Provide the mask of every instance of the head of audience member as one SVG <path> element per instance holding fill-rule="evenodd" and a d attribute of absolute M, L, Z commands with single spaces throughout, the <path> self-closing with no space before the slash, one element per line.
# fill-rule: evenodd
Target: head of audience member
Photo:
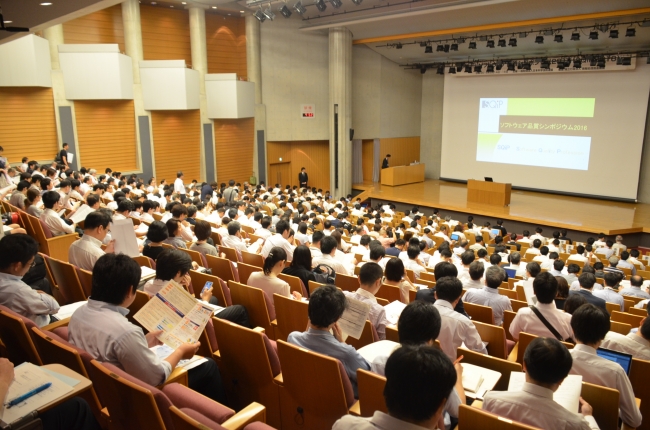
<path fill-rule="evenodd" d="M 405 270 L 404 265 L 402 260 L 398 258 L 392 258 L 387 261 L 384 275 L 388 281 L 395 282 L 397 283 L 402 281 L 402 280 L 405 275 Z"/>
<path fill-rule="evenodd" d="M 640 252 L 636 249 L 634 249 L 629 252 L 629 253 L 632 258 L 636 259 L 640 256 Z"/>
<path fill-rule="evenodd" d="M 593 287 L 596 282 L 596 278 L 594 274 L 589 271 L 588 270 L 583 270 L 583 272 L 578 278 L 578 282 L 581 288 L 591 291 Z M 588 267 L 589 266 L 585 266 L 585 269 Z"/>
<path fill-rule="evenodd" d="M 227 226 L 228 234 L 231 236 L 235 236 L 240 237 L 241 235 L 240 230 L 241 232 L 241 224 L 237 221 L 231 221 Z"/>
<path fill-rule="evenodd" d="M 416 260 L 420 254 L 420 249 L 419 245 L 410 245 L 407 250 L 407 255 L 410 260 Z"/>
<path fill-rule="evenodd" d="M 360 287 L 365 290 L 375 295 L 380 289 L 384 272 L 380 265 L 373 262 L 369 262 L 360 267 L 359 278 Z"/>
<path fill-rule="evenodd" d="M 167 220 L 166 224 L 168 232 L 169 237 L 171 238 L 176 237 L 180 237 L 181 236 L 181 232 L 182 224 L 177 219 L 172 218 L 168 220 Z"/>
<path fill-rule="evenodd" d="M 612 240 L 607 240 L 605 243 L 606 248 L 607 248 L 611 249 L 614 243 Z"/>
<path fill-rule="evenodd" d="M 619 258 L 616 256 L 612 255 L 608 260 L 610 264 L 610 267 L 615 267 L 617 266 L 619 262 Z"/>
<path fill-rule="evenodd" d="M 533 282 L 533 291 L 537 298 L 538 302 L 545 304 L 552 304 L 557 295 L 558 285 L 557 281 L 554 276 L 547 272 L 543 272 L 538 274 L 535 278 Z"/>
<path fill-rule="evenodd" d="M 264 259 L 263 271 L 266 276 L 277 276 L 284 269 L 287 258 L 287 253 L 283 248 L 279 247 L 273 247 L 270 251 L 265 260 Z"/>
<path fill-rule="evenodd" d="M 53 210 L 58 207 L 61 196 L 58 192 L 54 191 L 48 191 L 43 194 L 42 198 L 43 200 L 43 204 L 46 209 L 53 209 Z"/>
<path fill-rule="evenodd" d="M 632 275 L 630 279 L 630 284 L 633 288 L 634 287 L 640 288 L 643 284 L 644 280 L 642 279 L 644 278 L 639 275 Z"/>
<path fill-rule="evenodd" d="M 387 361 L 385 369 L 386 383 L 384 390 L 384 397 L 389 415 L 400 420 L 425 428 L 435 428 L 443 413 L 445 405 L 457 380 L 457 375 L 451 360 L 441 351 L 433 347 L 425 345 L 405 345 L 393 352 Z"/>
<path fill-rule="evenodd" d="M 609 314 L 605 310 L 592 304 L 588 303 L 577 308 L 572 315 L 571 324 L 577 343 L 597 348 L 610 330 L 611 327 Z"/>
<path fill-rule="evenodd" d="M 189 278 L 188 273 L 192 268 L 192 261 L 190 256 L 185 252 L 175 249 L 165 249 L 159 256 L 156 262 L 156 279 L 164 281 L 173 280 L 178 283 L 182 282 L 185 277 Z M 184 281 L 189 282 L 188 278 Z"/>
<path fill-rule="evenodd" d="M 419 345 L 424 344 L 432 346 L 440 333 L 441 325 L 441 318 L 437 309 L 426 302 L 418 300 L 410 303 L 406 306 L 400 315 L 398 322 L 398 332 L 400 345 Z"/>
<path fill-rule="evenodd" d="M 549 253 L 549 248 L 546 246 L 541 246 L 540 251 L 540 255 L 547 256 Z"/>
<path fill-rule="evenodd" d="M 212 228 L 209 222 L 202 220 L 197 220 L 194 229 L 194 233 L 197 238 L 197 242 L 204 242 L 208 240 L 211 236 L 212 232 Z"/>
<path fill-rule="evenodd" d="M 277 222 L 275 227 L 276 231 L 276 233 L 280 235 L 284 238 L 287 239 L 289 236 L 290 231 L 288 230 L 291 230 L 290 226 L 288 222 L 282 219 Z"/>
<path fill-rule="evenodd" d="M 593 264 L 593 269 L 597 272 L 602 272 L 604 268 L 604 264 L 600 261 L 598 261 Z M 585 267 L 587 267 L 586 265 Z"/>
<path fill-rule="evenodd" d="M 477 261 L 473 261 L 469 266 L 469 272 L 470 278 L 474 281 L 479 281 L 483 276 L 485 272 L 485 270 L 483 262 Z"/>
<path fill-rule="evenodd" d="M 485 259 L 485 258 L 488 254 L 486 249 L 482 248 L 478 250 L 476 254 L 479 259 Z"/>
<path fill-rule="evenodd" d="M 475 260 L 475 255 L 473 251 L 466 251 L 461 254 L 461 260 L 463 265 L 467 267 L 468 266 Z"/>
<path fill-rule="evenodd" d="M 475 236 L 475 240 L 477 244 L 482 245 L 483 245 L 483 238 L 481 234 L 476 234 Z"/>
<path fill-rule="evenodd" d="M 118 203 L 118 206 L 116 212 L 121 213 L 123 216 L 128 217 L 133 210 L 134 209 L 133 202 L 125 199 Z"/>
<path fill-rule="evenodd" d="M 84 234 L 94 238 L 100 241 L 104 241 L 105 237 L 110 231 L 110 224 L 112 221 L 110 216 L 105 211 L 94 211 L 88 214 L 84 222 Z"/>
<path fill-rule="evenodd" d="M 370 251 L 369 254 L 369 260 L 378 263 L 385 257 L 385 248 L 377 241 L 372 241 L 375 243 L 371 243 L 369 247 Z"/>
<path fill-rule="evenodd" d="M 330 236 L 324 236 L 321 241 L 321 245 L 320 248 L 323 255 L 329 255 L 334 256 L 335 253 L 337 249 L 337 243 L 336 239 Z"/>
<path fill-rule="evenodd" d="M 22 278 L 31 268 L 34 263 L 35 257 L 38 251 L 38 242 L 30 236 L 26 234 L 16 234 L 6 235 L 0 240 L 0 272 Z"/>
<path fill-rule="evenodd" d="M 169 236 L 167 225 L 161 221 L 154 221 L 150 225 L 146 235 L 147 239 L 151 242 L 155 244 L 159 244 L 165 241 Z"/>
<path fill-rule="evenodd" d="M 580 266 L 576 264 L 572 263 L 573 264 L 568 264 L 567 268 L 567 272 L 570 274 L 572 274 L 577 275 L 580 271 Z"/>
<path fill-rule="evenodd" d="M 532 261 L 534 262 L 529 262 L 526 266 L 526 271 L 529 278 L 536 278 L 541 272 L 541 267 L 539 263 Z"/>
<path fill-rule="evenodd" d="M 497 289 L 501 286 L 506 274 L 504 269 L 498 266 L 490 266 L 485 272 L 485 284 L 488 288 Z M 471 265 L 470 267 L 470 277 L 471 275 Z"/>
<path fill-rule="evenodd" d="M 502 258 L 500 254 L 496 252 L 494 252 L 490 257 L 490 264 L 499 266 L 502 262 Z"/>
<path fill-rule="evenodd" d="M 456 278 L 458 275 L 458 271 L 457 267 L 453 264 L 448 262 L 441 262 L 435 265 L 434 271 L 434 275 L 436 280 L 438 280 L 444 277 L 452 277 Z"/>
<path fill-rule="evenodd" d="M 130 257 L 124 254 L 114 254 L 110 253 L 104 255 L 97 260 L 93 268 L 92 285 L 91 296 L 93 300 L 105 302 L 114 305 L 127 308 L 132 304 L 136 296 L 136 291 L 141 278 L 141 269 L 138 263 Z"/>
<path fill-rule="evenodd" d="M 563 310 L 565 313 L 572 314 L 581 306 L 587 303 L 587 299 L 583 296 L 578 294 L 572 294 L 566 299 L 564 303 Z"/>
<path fill-rule="evenodd" d="M 295 248 L 292 261 L 290 265 L 291 267 L 302 268 L 311 272 L 312 268 L 312 258 L 311 253 L 309 249 L 306 245 L 300 245 Z"/>
<path fill-rule="evenodd" d="M 555 276 L 556 281 L 557 279 L 558 285 L 558 289 L 557 293 L 556 298 L 561 299 L 566 299 L 569 295 L 569 286 L 567 280 L 562 276 Z"/>
<path fill-rule="evenodd" d="M 534 248 L 540 249 L 540 248 L 542 244 L 540 239 L 535 239 L 532 244 Z"/>
<path fill-rule="evenodd" d="M 440 279 L 436 278 L 436 289 L 435 294 L 436 300 L 443 300 L 449 302 L 454 308 L 460 299 L 463 292 L 462 283 L 458 278 L 452 277 L 447 276 Z"/>
<path fill-rule="evenodd" d="M 556 259 L 553 263 L 553 267 L 555 271 L 561 272 L 563 270 L 565 265 L 564 261 L 560 260 L 561 259 Z"/>
<path fill-rule="evenodd" d="M 310 326 L 316 329 L 325 330 L 329 330 L 340 318 L 347 307 L 347 303 L 345 295 L 339 289 L 332 285 L 326 285 L 316 289 L 310 296 L 308 307 L 308 314 Z"/>
<path fill-rule="evenodd" d="M 322 240 L 325 236 L 323 232 L 319 230 L 317 230 L 313 232 L 312 237 L 312 241 L 311 246 L 315 248 L 320 249 Z"/>
<path fill-rule="evenodd" d="M 521 259 L 521 255 L 519 252 L 515 251 L 513 251 L 509 256 L 510 264 L 514 266 L 520 265 Z"/>
<path fill-rule="evenodd" d="M 524 356 L 523 370 L 526 374 L 526 382 L 541 386 L 555 392 L 569 373 L 572 367 L 572 357 L 566 346 L 556 339 L 550 338 L 538 337 L 533 340 L 526 349 Z"/>
<path fill-rule="evenodd" d="M 523 230 L 522 235 L 524 238 L 528 238 L 530 236 L 530 232 L 527 230 Z"/>

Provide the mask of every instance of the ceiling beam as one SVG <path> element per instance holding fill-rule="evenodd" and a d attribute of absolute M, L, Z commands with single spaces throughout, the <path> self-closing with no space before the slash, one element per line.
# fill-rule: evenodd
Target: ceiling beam
<path fill-rule="evenodd" d="M 507 22 L 505 23 L 489 24 L 436 30 L 424 32 L 408 33 L 390 36 L 385 36 L 353 40 L 353 44 L 364 44 L 431 37 L 465 33 L 488 31 L 521 27 L 528 26 L 535 26 L 560 23 L 572 21 L 579 21 L 637 15 L 650 13 L 650 7 L 646 8 L 640 8 L 603 12 L 573 15 L 536 19 Z"/>

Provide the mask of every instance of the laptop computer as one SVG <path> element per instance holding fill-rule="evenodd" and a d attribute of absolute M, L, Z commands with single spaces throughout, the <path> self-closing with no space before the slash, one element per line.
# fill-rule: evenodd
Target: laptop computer
<path fill-rule="evenodd" d="M 501 230 L 499 229 L 491 229 L 491 233 L 496 236 L 499 236 L 501 234 Z"/>
<path fill-rule="evenodd" d="M 506 268 L 504 268 L 504 269 L 507 274 L 509 278 L 514 278 L 516 275 L 516 269 Z"/>
<path fill-rule="evenodd" d="M 631 367 L 632 359 L 632 355 L 608 349 L 602 348 L 597 348 L 597 355 L 601 357 L 617 363 L 623 368 L 628 376 Z"/>
<path fill-rule="evenodd" d="M 493 182 L 493 178 L 491 177 L 484 177 L 485 181 L 488 182 Z"/>
<path fill-rule="evenodd" d="M 453 240 L 459 241 L 460 237 L 459 235 L 454 233 L 455 234 L 452 234 L 450 238 Z"/>

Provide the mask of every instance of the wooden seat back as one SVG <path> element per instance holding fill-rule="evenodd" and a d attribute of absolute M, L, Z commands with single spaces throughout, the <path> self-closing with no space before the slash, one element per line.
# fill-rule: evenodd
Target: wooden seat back
<path fill-rule="evenodd" d="M 195 262 L 201 267 L 207 267 L 207 263 L 203 254 L 198 251 L 183 248 L 179 248 L 179 250 L 189 255 L 193 262 Z"/>
<path fill-rule="evenodd" d="M 291 293 L 294 291 L 300 293 L 304 297 L 308 297 L 308 293 L 306 287 L 300 278 L 282 273 L 279 273 L 278 277 L 289 284 Z"/>
<path fill-rule="evenodd" d="M 519 309 L 523 308 L 528 307 L 528 303 L 524 300 L 524 301 L 519 300 L 515 300 L 511 299 L 511 306 L 514 312 L 516 313 Z"/>
<path fill-rule="evenodd" d="M 517 358 L 516 360 L 518 363 L 523 365 L 525 352 L 528 346 L 534 339 L 539 336 L 524 332 L 520 332 L 519 337 L 517 354 Z M 574 345 L 567 342 L 561 342 L 569 349 L 573 349 Z"/>
<path fill-rule="evenodd" d="M 133 324 L 145 329 L 134 317 L 137 312 L 149 301 L 149 296 L 146 292 L 142 291 L 136 290 L 136 295 L 134 300 L 128 308 L 129 312 L 125 317 Z"/>
<path fill-rule="evenodd" d="M 286 341 L 288 336 L 291 332 L 297 331 L 301 332 L 306 330 L 309 321 L 308 314 L 308 303 L 282 296 L 274 293 L 273 298 L 275 308 L 277 325 L 275 328 L 276 339 L 282 340 Z"/>
<path fill-rule="evenodd" d="M 218 248 L 219 254 L 225 254 L 226 258 L 231 261 L 237 263 L 241 260 L 239 256 L 236 249 L 228 247 L 222 245 L 218 245 Z"/>
<path fill-rule="evenodd" d="M 517 300 L 517 292 L 507 288 L 500 288 L 502 287 L 498 288 L 498 293 L 504 295 L 508 297 L 512 300 Z"/>
<path fill-rule="evenodd" d="M 621 310 L 621 309 L 620 305 L 616 303 L 606 302 L 606 308 L 610 315 L 614 311 L 620 312 Z"/>
<path fill-rule="evenodd" d="M 601 429 L 614 429 L 618 428 L 619 414 L 618 408 L 619 404 L 619 394 L 618 390 L 613 389 L 602 386 L 589 383 L 582 381 L 581 397 L 593 407 L 593 416 Z"/>
<path fill-rule="evenodd" d="M 640 327 L 641 321 L 645 318 L 642 316 L 636 315 L 624 312 L 612 311 L 611 314 L 610 319 L 613 321 L 629 324 L 633 327 Z"/>
<path fill-rule="evenodd" d="M 206 258 L 207 263 L 213 274 L 226 282 L 232 281 L 239 282 L 239 277 L 237 269 L 234 265 L 230 260 L 224 258 L 207 255 Z"/>
<path fill-rule="evenodd" d="M 647 309 L 641 309 L 633 307 L 632 307 L 628 309 L 628 313 L 630 313 L 634 315 L 642 316 L 643 317 L 647 317 L 648 315 Z"/>
<path fill-rule="evenodd" d="M 386 378 L 373 372 L 368 371 L 361 369 L 357 369 L 357 376 L 358 392 L 360 411 L 360 416 L 365 417 L 372 417 L 375 411 L 379 411 L 388 413 L 383 393 L 386 383 Z"/>
<path fill-rule="evenodd" d="M 67 262 L 68 260 L 68 251 L 71 244 L 79 239 L 77 233 L 52 237 L 49 228 L 46 234 L 45 228 L 47 228 L 39 219 L 24 212 L 25 222 L 30 224 L 32 233 L 30 234 L 39 244 L 39 251 L 59 260 Z"/>
<path fill-rule="evenodd" d="M 221 279 L 216 276 L 194 270 L 190 270 L 189 272 L 195 296 L 198 300 L 202 290 L 206 282 L 213 282 L 213 290 L 212 295 L 218 300 L 219 306 L 227 307 L 227 301 L 222 286 Z"/>
<path fill-rule="evenodd" d="M 310 280 L 309 283 L 308 287 L 310 295 L 318 288 L 327 285 L 313 281 Z"/>
<path fill-rule="evenodd" d="M 492 310 L 492 308 L 485 306 L 467 302 L 463 302 L 464 308 L 467 313 L 473 321 L 477 321 L 486 324 L 494 325 L 494 316 Z"/>
<path fill-rule="evenodd" d="M 66 304 L 82 301 L 86 301 L 87 297 L 80 282 L 75 266 L 69 263 L 52 258 L 46 258 L 45 260 L 50 269 L 61 294 L 62 294 L 65 300 Z"/>
<path fill-rule="evenodd" d="M 263 290 L 229 280 L 228 284 L 230 291 L 233 305 L 241 305 L 245 307 L 248 312 L 251 325 L 261 327 L 265 329 L 267 336 L 272 339 L 275 339 L 274 330 L 270 322 L 275 319 L 275 309 L 271 298 L 266 295 Z"/>
<path fill-rule="evenodd" d="M 240 283 L 247 284 L 249 278 L 252 273 L 257 272 L 262 272 L 262 268 L 241 262 L 237 264 L 238 273 L 239 271 Z"/>
<path fill-rule="evenodd" d="M 650 384 L 647 383 L 647 379 L 650 371 L 650 361 L 633 358 L 629 375 L 629 379 L 633 389 L 635 397 L 641 399 L 640 410 L 643 417 L 650 417 Z M 639 427 L 636 428 L 639 430 L 646 430 L 650 429 L 650 420 L 645 419 Z"/>
<path fill-rule="evenodd" d="M 477 408 L 465 405 L 460 405 L 459 414 L 458 427 L 464 429 L 478 429 L 501 430 L 541 430 L 540 428 L 534 427 L 504 418 Z"/>
<path fill-rule="evenodd" d="M 141 267 L 147 267 L 152 269 L 155 270 L 155 264 L 154 260 L 149 257 L 142 255 L 138 255 L 140 256 L 132 257 Z"/>
<path fill-rule="evenodd" d="M 487 350 L 489 355 L 495 357 L 502 359 L 506 359 L 508 354 L 506 343 L 506 337 L 503 327 L 491 324 L 487 324 L 477 320 L 472 320 L 472 321 L 478 332 L 483 342 L 487 342 Z"/>
<path fill-rule="evenodd" d="M 252 253 L 245 251 L 241 251 L 242 261 L 244 263 L 261 268 L 263 268 L 264 260 L 264 258 L 259 254 Z"/>
<path fill-rule="evenodd" d="M 627 335 L 631 330 L 631 325 L 629 324 L 614 321 L 610 321 L 610 331 L 618 333 L 623 335 Z"/>
<path fill-rule="evenodd" d="M 501 377 L 495 386 L 493 390 L 498 391 L 506 391 L 508 387 L 511 372 L 522 372 L 522 365 L 516 362 L 510 361 L 503 359 L 480 353 L 460 347 L 457 350 L 458 357 L 463 356 L 462 363 L 467 363 L 493 370 L 501 373 Z"/>
<path fill-rule="evenodd" d="M 360 287 L 359 278 L 355 276 L 351 276 L 339 273 L 337 273 L 335 279 L 335 285 L 339 288 L 344 291 L 354 292 Z"/>
<path fill-rule="evenodd" d="M 13 312 L 4 306 L 0 306 L 0 339 L 4 345 L 10 361 L 16 366 L 25 362 L 30 362 L 37 365 L 43 364 L 29 331 L 32 327 L 37 327 L 34 322 Z"/>
<path fill-rule="evenodd" d="M 420 274 L 420 280 L 426 280 L 434 282 L 436 281 L 435 276 L 434 274 L 426 271 L 422 271 Z"/>
<path fill-rule="evenodd" d="M 504 317 L 502 326 L 506 335 L 506 339 L 510 340 L 514 340 L 511 335 L 509 329 L 510 326 L 516 315 L 516 312 L 506 310 L 505 312 L 504 310 Z"/>
<path fill-rule="evenodd" d="M 361 336 L 357 339 L 350 336 L 346 337 L 345 343 L 352 346 L 357 350 L 371 343 L 376 342 L 380 339 L 379 338 L 375 328 L 369 320 L 366 320 Z"/>

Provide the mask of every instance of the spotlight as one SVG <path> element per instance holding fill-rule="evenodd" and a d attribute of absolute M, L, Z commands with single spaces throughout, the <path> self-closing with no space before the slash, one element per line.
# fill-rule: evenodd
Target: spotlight
<path fill-rule="evenodd" d="M 260 21 L 260 23 L 262 23 L 266 20 L 266 16 L 265 15 L 260 8 L 253 14 L 254 17 Z"/>
<path fill-rule="evenodd" d="M 554 37 L 554 41 L 560 43 L 564 42 L 563 41 L 563 35 L 561 34 L 556 34 Z"/>
<path fill-rule="evenodd" d="M 489 64 L 488 66 L 487 64 L 486 72 L 489 73 L 494 73 L 494 66 L 493 64 Z"/>
<path fill-rule="evenodd" d="M 269 6 L 266 10 L 263 11 L 263 12 L 266 17 L 270 20 L 273 21 L 276 15 L 273 12 L 270 5 Z"/>
<path fill-rule="evenodd" d="M 456 67 L 452 67 L 454 66 L 450 67 L 449 68 L 449 74 L 456 74 Z"/>
<path fill-rule="evenodd" d="M 610 31 L 609 38 L 618 38 L 619 36 L 619 31 L 617 29 L 613 29 L 611 30 Z"/>
<path fill-rule="evenodd" d="M 433 53 L 433 50 L 432 46 L 427 46 L 426 45 L 424 53 L 425 52 L 426 53 Z"/>
<path fill-rule="evenodd" d="M 496 70 L 499 71 L 501 70 L 503 66 L 503 62 L 500 60 L 499 59 L 496 63 Z"/>
<path fill-rule="evenodd" d="M 464 71 L 467 73 L 472 73 L 472 66 L 469 64 L 467 64 L 466 66 L 465 64 Z"/>
<path fill-rule="evenodd" d="M 458 51 L 458 44 L 456 43 L 454 43 L 450 45 L 450 50 L 453 51 Z"/>
<path fill-rule="evenodd" d="M 444 51 L 444 47 L 441 45 L 437 45 L 436 50 L 436 52 L 442 52 Z"/>
<path fill-rule="evenodd" d="M 491 39 L 487 41 L 486 47 L 490 48 L 494 48 L 495 47 L 495 43 L 494 40 Z"/>
<path fill-rule="evenodd" d="M 576 69 L 581 69 L 582 61 L 581 59 L 577 58 L 573 60 L 573 67 Z"/>
<path fill-rule="evenodd" d="M 596 58 L 592 56 L 590 59 L 589 57 L 590 67 L 596 67 L 597 65 L 597 60 Z"/>
<path fill-rule="evenodd" d="M 525 63 L 519 62 L 517 64 L 517 68 L 518 70 L 522 70 L 523 68 L 523 64 Z"/>
<path fill-rule="evenodd" d="M 288 8 L 286 4 L 284 4 L 279 8 L 279 12 L 286 18 L 290 18 L 292 14 L 291 10 Z"/>
<path fill-rule="evenodd" d="M 427 69 L 425 66 L 422 66 L 420 69 L 421 74 L 425 74 Z"/>
<path fill-rule="evenodd" d="M 630 66 L 631 64 L 631 57 L 624 57 L 622 60 L 622 65 L 625 66 Z"/>
<path fill-rule="evenodd" d="M 442 66 L 438 66 L 437 71 L 436 73 L 440 75 L 444 75 L 444 71 L 445 69 L 444 65 L 440 65 Z"/>
<path fill-rule="evenodd" d="M 330 2 L 335 9 L 337 9 L 341 7 L 342 5 L 342 1 L 340 0 L 330 0 Z"/>
<path fill-rule="evenodd" d="M 597 67 L 601 68 L 605 68 L 606 64 L 605 58 L 603 57 L 599 57 L 597 61 Z"/>
<path fill-rule="evenodd" d="M 634 27 L 630 27 L 626 29 L 626 32 L 625 37 L 635 37 L 635 35 L 636 31 Z"/>
<path fill-rule="evenodd" d="M 449 44 L 445 44 L 444 47 L 444 52 L 448 53 L 450 49 L 450 45 Z"/>
<path fill-rule="evenodd" d="M 515 63 L 513 62 L 508 62 L 507 65 L 507 70 L 510 71 L 515 71 Z"/>
<path fill-rule="evenodd" d="M 544 42 L 544 37 L 541 35 L 537 35 L 535 39 L 535 43 L 539 44 L 543 44 Z"/>
<path fill-rule="evenodd" d="M 303 15 L 307 11 L 305 7 L 302 5 L 301 1 L 298 1 L 293 7 L 296 12 L 301 15 Z"/>
<path fill-rule="evenodd" d="M 592 40 L 597 40 L 598 38 L 598 32 L 595 30 L 591 30 L 589 34 L 589 39 Z"/>
<path fill-rule="evenodd" d="M 559 61 L 557 64 L 558 68 L 558 70 L 564 70 L 565 68 L 565 63 L 563 61 Z"/>
<path fill-rule="evenodd" d="M 506 43 L 505 39 L 499 39 L 498 42 L 498 46 L 501 47 L 506 47 Z"/>
<path fill-rule="evenodd" d="M 400 43 L 398 43 L 395 45 L 396 49 L 402 49 L 403 45 Z M 323 0 L 319 0 L 321 1 Z"/>
<path fill-rule="evenodd" d="M 324 12 L 326 10 L 327 6 L 324 0 L 316 0 L 315 5 L 320 12 Z"/>
<path fill-rule="evenodd" d="M 580 33 L 578 32 L 573 32 L 571 36 L 571 40 L 574 41 L 579 41 L 580 39 Z"/>
<path fill-rule="evenodd" d="M 474 68 L 474 72 L 479 73 L 481 73 L 482 67 L 482 65 L 475 65 Z"/>
<path fill-rule="evenodd" d="M 549 59 L 542 59 L 541 62 L 541 68 L 544 69 L 550 69 L 550 61 L 547 60 Z"/>
<path fill-rule="evenodd" d="M 525 62 L 527 63 L 523 63 L 523 66 L 522 66 L 524 70 L 529 71 L 531 70 L 531 63 Z"/>
<path fill-rule="evenodd" d="M 508 45 L 512 47 L 516 47 L 517 45 L 517 39 L 514 37 L 513 37 L 509 39 Z"/>
<path fill-rule="evenodd" d="M 621 56 L 617 57 L 616 61 L 616 65 L 622 65 L 623 63 L 623 57 L 619 57 Z"/>
<path fill-rule="evenodd" d="M 472 41 L 473 42 L 469 42 L 468 47 L 470 49 L 476 49 L 476 42 Z"/>

